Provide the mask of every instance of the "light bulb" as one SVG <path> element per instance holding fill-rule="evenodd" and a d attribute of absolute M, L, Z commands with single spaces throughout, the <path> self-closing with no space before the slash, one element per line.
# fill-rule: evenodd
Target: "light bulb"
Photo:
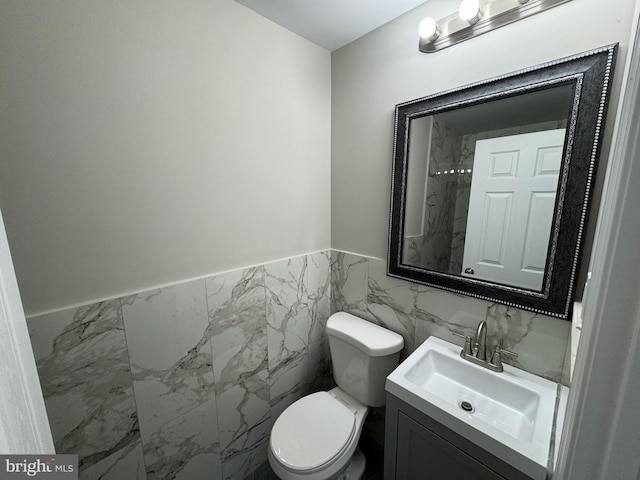
<path fill-rule="evenodd" d="M 420 23 L 418 28 L 420 37 L 425 40 L 431 42 L 435 41 L 439 37 L 440 33 L 440 29 L 436 21 L 431 17 L 425 17 Z"/>
<path fill-rule="evenodd" d="M 459 11 L 459 16 L 465 21 L 471 25 L 477 23 L 481 16 L 479 0 L 463 0 L 460 6 Z"/>

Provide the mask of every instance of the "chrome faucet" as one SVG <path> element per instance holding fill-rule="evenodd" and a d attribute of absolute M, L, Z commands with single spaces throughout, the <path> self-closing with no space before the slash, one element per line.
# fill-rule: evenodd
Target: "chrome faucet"
<path fill-rule="evenodd" d="M 487 334 L 487 326 L 486 321 L 482 321 L 478 324 L 474 340 L 469 336 L 453 332 L 452 333 L 465 339 L 465 344 L 460 354 L 462 358 L 483 367 L 496 372 L 502 372 L 504 369 L 501 359 L 501 355 L 506 355 L 517 358 L 517 354 L 509 351 L 502 348 L 503 343 L 502 339 L 499 343 L 490 358 L 487 358 L 486 346 Z"/>
<path fill-rule="evenodd" d="M 474 342 L 474 356 L 478 359 L 482 361 L 486 361 L 486 344 L 487 328 L 486 321 L 482 321 L 478 325 Z"/>

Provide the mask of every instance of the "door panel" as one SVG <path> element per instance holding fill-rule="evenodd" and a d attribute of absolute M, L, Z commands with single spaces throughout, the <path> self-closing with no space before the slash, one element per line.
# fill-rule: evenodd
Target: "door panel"
<path fill-rule="evenodd" d="M 476 142 L 473 173 L 464 252 L 463 275 L 534 290 L 541 290 L 548 247 L 548 240 L 553 219 L 553 213 L 565 135 L 565 129 L 554 130 L 489 139 Z"/>

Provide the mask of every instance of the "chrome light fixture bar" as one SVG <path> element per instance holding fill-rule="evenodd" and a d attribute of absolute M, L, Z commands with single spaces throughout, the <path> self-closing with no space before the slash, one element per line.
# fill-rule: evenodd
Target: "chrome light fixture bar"
<path fill-rule="evenodd" d="M 533 15 L 572 0 L 463 0 L 459 11 L 437 21 L 430 17 L 424 18 L 419 27 L 419 50 L 424 53 L 431 53 L 437 51 L 529 16 Z"/>

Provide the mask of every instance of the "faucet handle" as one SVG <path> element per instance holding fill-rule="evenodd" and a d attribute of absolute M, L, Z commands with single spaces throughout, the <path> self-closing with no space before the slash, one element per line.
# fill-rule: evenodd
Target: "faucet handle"
<path fill-rule="evenodd" d="M 511 357 L 515 360 L 518 356 L 518 354 L 514 352 L 501 348 L 503 347 L 498 347 L 499 353 L 502 354 L 506 354 L 506 355 Z"/>
<path fill-rule="evenodd" d="M 470 356 L 473 354 L 472 350 L 471 341 L 471 337 L 457 332 L 450 332 L 454 335 L 459 337 L 464 338 L 465 342 L 463 349 L 463 353 Z"/>
<path fill-rule="evenodd" d="M 518 354 L 514 352 L 507 350 L 503 348 L 504 340 L 504 339 L 499 340 L 499 344 L 496 348 L 497 351 L 498 349 L 500 353 L 503 353 L 514 358 L 514 359 L 518 357 Z"/>
<path fill-rule="evenodd" d="M 500 371 L 502 371 L 503 366 L 502 362 L 501 355 L 504 354 L 513 358 L 517 358 L 519 354 L 502 348 L 503 341 L 501 340 L 499 345 L 495 347 L 494 352 L 489 363 L 492 365 L 501 369 Z"/>

